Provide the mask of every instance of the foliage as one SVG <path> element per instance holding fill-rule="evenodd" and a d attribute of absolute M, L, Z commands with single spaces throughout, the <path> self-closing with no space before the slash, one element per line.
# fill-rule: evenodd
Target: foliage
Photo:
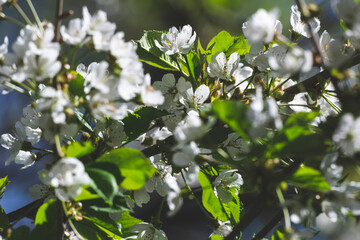
<path fill-rule="evenodd" d="M 277 8 L 269 11 L 260 8 L 242 25 L 243 35 L 234 36 L 222 30 L 206 44 L 201 41 L 191 26 L 173 27 L 166 31 L 146 30 L 140 40 L 125 42 L 124 32 L 116 32 L 116 25 L 108 20 L 105 12 L 101 11 L 91 14 L 84 6 L 82 18 L 71 19 L 67 27 L 61 24 L 66 14 L 56 16 L 54 24 L 41 20 L 30 0 L 26 2 L 30 8 L 34 21 L 29 18 L 16 1 L 0 1 L 0 17 L 23 28 L 12 46 L 13 53 L 9 53 L 9 41 L 6 37 L 0 47 L 0 94 L 11 94 L 16 91 L 29 97 L 32 102 L 23 109 L 23 116 L 15 125 L 15 131 L 1 135 L 0 144 L 11 153 L 4 165 L 15 163 L 27 168 L 44 166 L 38 174 L 41 183 L 30 187 L 30 194 L 37 200 L 9 214 L 0 206 L 0 239 L 167 239 L 166 233 L 161 230 L 165 209 L 168 216 L 176 216 L 186 199 L 194 200 L 206 218 L 213 233 L 208 238 L 214 240 L 241 239 L 243 232 L 264 208 L 271 206 L 277 213 L 254 235 L 254 239 L 311 239 L 319 230 L 333 238 L 356 238 L 345 234 L 358 233 L 359 197 L 360 112 L 356 104 L 359 100 L 359 69 L 353 67 L 359 63 L 359 2 L 351 1 L 340 11 L 342 1 L 334 1 L 333 6 L 344 32 L 342 38 L 334 40 L 326 30 L 319 36 L 320 23 L 318 6 L 300 1 L 291 7 L 290 35 L 283 29 Z M 134 217 L 134 212 L 152 199 L 151 192 L 157 192 L 163 199 L 157 213 L 147 222 Z M 162 79 L 151 80 L 150 75 L 145 73 L 143 63 L 166 72 Z M 0 179 L 0 199 L 11 186 L 10 175 Z M 36 220 L 33 228 L 14 225 L 25 216 Z M 86 65 L 81 63 L 87 53 L 93 53 L 103 60 Z M 301 48 L 301 38 L 309 38 L 313 44 L 311 50 Z M 6 15 L 11 7 L 19 12 L 21 20 L 11 18 Z M 303 224 L 306 229 L 302 232 L 293 224 Z M 46 150 L 39 140 L 48 142 Z M 270 238 L 268 232 L 278 226 Z M 62 9 L 62 1 L 58 1 L 58 9 Z M 49 164 L 41 165 L 46 157 Z M 229 1 L 210 1 L 216 4 Z M 196 194 L 201 191 L 201 201 Z"/>

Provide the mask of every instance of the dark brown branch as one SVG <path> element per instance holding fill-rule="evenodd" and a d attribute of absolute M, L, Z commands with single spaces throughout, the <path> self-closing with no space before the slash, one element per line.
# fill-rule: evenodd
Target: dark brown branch
<path fill-rule="evenodd" d="M 54 40 L 55 42 L 59 42 L 60 40 L 60 32 L 61 22 L 63 14 L 63 0 L 57 0 L 56 5 L 55 22 L 55 35 Z"/>
<path fill-rule="evenodd" d="M 331 74 L 328 69 L 323 71 L 305 80 L 285 89 L 284 88 L 284 92 L 291 94 L 296 94 L 298 93 L 307 91 L 312 88 L 316 88 L 316 86 L 320 81 L 318 80 L 322 78 L 324 79 L 331 78 Z M 358 54 L 341 64 L 337 68 L 340 72 L 345 70 L 346 69 L 356 65 L 360 63 L 360 55 Z"/>
<path fill-rule="evenodd" d="M 260 214 L 265 206 L 266 202 L 263 195 L 260 195 L 256 201 L 253 205 L 250 210 L 249 210 L 244 214 L 240 220 L 240 222 L 236 225 L 235 226 L 232 231 L 228 236 L 223 239 L 226 240 L 234 240 L 239 234 L 242 231 Z"/>
<path fill-rule="evenodd" d="M 259 231 L 253 239 L 254 240 L 260 240 L 264 238 L 275 226 L 279 224 L 279 223 L 283 218 L 283 212 L 280 208 L 280 210 L 278 210 L 274 217 Z"/>
<path fill-rule="evenodd" d="M 11 222 L 21 219 L 25 217 L 31 218 L 31 219 L 35 218 L 38 208 L 42 205 L 43 201 L 43 199 L 38 199 L 21 208 L 14 211 L 8 214 L 7 215 L 10 223 Z"/>

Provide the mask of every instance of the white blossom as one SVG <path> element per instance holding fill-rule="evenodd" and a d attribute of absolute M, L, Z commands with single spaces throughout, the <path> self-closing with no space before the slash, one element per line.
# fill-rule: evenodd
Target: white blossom
<path fill-rule="evenodd" d="M 338 126 L 334 132 L 332 137 L 333 141 L 337 144 L 344 153 L 348 155 L 352 155 L 356 152 L 360 151 L 360 117 L 354 118 L 354 116 L 350 113 L 345 113 L 340 119 Z"/>
<path fill-rule="evenodd" d="M 176 166 L 183 167 L 188 167 L 195 158 L 196 155 L 200 153 L 200 150 L 194 141 L 193 143 L 193 141 L 186 145 L 185 145 L 178 149 L 175 150 L 177 150 L 173 155 L 172 161 Z"/>
<path fill-rule="evenodd" d="M 352 24 L 350 23 L 358 22 L 360 19 L 360 3 L 353 0 L 331 0 L 331 5 L 334 11 L 339 18 L 344 20 L 346 22 Z"/>
<path fill-rule="evenodd" d="M 64 27 L 66 26 L 61 26 L 60 31 L 64 42 L 69 43 L 67 44 L 75 45 L 80 44 L 85 38 L 87 34 L 88 26 L 89 25 L 84 24 L 84 23 L 82 19 L 77 18 L 69 21 L 68 28 Z"/>
<path fill-rule="evenodd" d="M 250 104 L 249 109 L 247 113 L 247 120 L 251 123 L 252 127 L 250 130 L 250 135 L 253 137 L 258 137 L 264 135 L 265 127 L 272 126 L 276 128 L 282 128 L 282 122 L 280 116 L 278 112 L 278 106 L 273 98 L 267 98 L 264 105 L 264 102 L 261 88 L 256 88 L 256 94 L 255 98 Z"/>
<path fill-rule="evenodd" d="M 358 22 L 354 24 L 351 29 L 347 29 L 345 32 L 345 36 L 350 40 L 352 45 L 357 49 L 360 49 L 360 22 L 359 22 Z M 358 20 L 360 21 L 360 19 Z"/>
<path fill-rule="evenodd" d="M 302 21 L 301 17 L 301 13 L 299 10 L 297 5 L 292 5 L 291 7 L 291 11 L 290 22 L 294 31 L 304 36 L 305 37 L 310 38 L 311 36 L 310 30 L 307 25 L 306 22 Z M 320 23 L 319 19 L 315 17 L 309 20 L 311 26 L 314 32 L 318 32 L 320 29 Z"/>
<path fill-rule="evenodd" d="M 155 81 L 152 86 L 156 89 L 159 89 L 162 93 L 164 97 L 165 97 L 164 102 L 159 108 L 166 110 L 168 110 L 172 104 L 176 99 L 175 97 L 178 92 L 177 88 L 176 87 L 176 80 L 173 74 L 169 73 L 167 73 L 162 77 L 162 81 Z M 186 80 L 182 77 L 180 77 L 178 81 L 179 82 L 186 82 Z M 182 79 L 184 80 L 179 80 Z"/>
<path fill-rule="evenodd" d="M 209 236 L 215 235 L 219 235 L 223 237 L 225 237 L 227 236 L 232 232 L 233 228 L 230 224 L 230 222 L 229 221 L 223 222 L 218 220 L 218 226 L 219 224 L 218 228 Z"/>
<path fill-rule="evenodd" d="M 70 101 L 65 97 L 64 93 L 60 90 L 55 90 L 54 88 L 50 87 L 46 87 L 41 93 L 42 99 L 38 100 L 36 108 L 37 111 L 41 112 L 45 112 L 50 111 L 51 116 L 54 123 L 57 124 L 66 124 L 66 118 L 65 109 L 66 107 L 71 108 Z"/>
<path fill-rule="evenodd" d="M 124 39 L 124 33 L 122 32 L 117 32 L 117 33 L 113 35 L 111 40 L 110 43 L 110 53 L 118 59 L 125 58 L 134 58 L 136 61 L 138 58 L 136 54 L 136 45 L 132 42 L 126 42 Z"/>
<path fill-rule="evenodd" d="M 182 78 L 181 77 L 176 85 L 177 91 L 178 89 L 179 102 L 187 108 L 194 109 L 198 109 L 208 98 L 210 94 L 210 90 L 209 90 L 208 86 L 207 86 L 203 84 L 198 87 L 194 93 L 191 83 Z"/>
<path fill-rule="evenodd" d="M 227 60 L 224 52 L 219 52 L 217 53 L 211 57 L 211 61 L 208 66 L 207 69 L 208 74 L 209 73 L 210 77 L 216 77 L 221 79 L 228 80 L 232 77 L 235 70 L 239 67 L 240 55 L 236 52 L 231 54 L 229 58 L 229 60 Z"/>
<path fill-rule="evenodd" d="M 184 26 L 179 30 L 175 27 L 170 28 L 168 33 L 163 33 L 161 37 L 161 41 L 162 45 L 156 40 L 155 41 L 156 46 L 167 55 L 172 55 L 177 53 L 186 54 L 188 53 L 193 46 L 193 44 L 196 38 L 196 32 L 192 33 L 192 28 L 189 24 Z"/>
<path fill-rule="evenodd" d="M 183 121 L 180 122 L 174 131 L 174 136 L 178 143 L 180 144 L 192 141 L 200 138 L 206 131 L 206 127 L 202 122 L 197 112 L 193 111 L 191 111 L 186 117 Z"/>
<path fill-rule="evenodd" d="M 96 62 L 91 63 L 87 69 L 87 71 L 85 65 L 83 64 L 78 65 L 76 71 L 81 74 L 84 78 L 85 79 L 84 86 L 84 90 L 86 94 L 90 93 L 92 89 L 96 89 L 99 92 L 103 94 L 109 94 L 111 88 L 113 88 L 112 84 L 111 83 L 108 78 L 108 68 L 109 64 L 105 61 L 101 61 L 100 63 L 96 63 Z"/>
<path fill-rule="evenodd" d="M 161 91 L 156 89 L 151 86 L 151 82 L 150 75 L 148 74 L 145 75 L 144 83 L 141 87 L 141 93 L 140 91 L 142 101 L 145 105 L 154 106 L 161 105 L 164 103 L 165 99 Z"/>
<path fill-rule="evenodd" d="M 270 68 L 279 76 L 281 77 L 294 74 L 300 72 L 307 72 L 311 70 L 313 63 L 313 58 L 311 50 L 304 50 L 298 47 L 293 47 L 284 55 L 273 56 L 269 56 L 269 60 L 268 58 Z M 282 46 L 278 45 L 279 48 L 285 48 Z"/>
<path fill-rule="evenodd" d="M 335 66 L 342 63 L 348 56 L 352 54 L 353 53 L 343 54 L 343 49 L 344 45 L 340 40 L 331 38 L 330 34 L 325 30 L 324 31 L 321 35 L 319 40 L 320 44 L 320 49 L 324 58 L 328 61 L 328 64 Z"/>
<path fill-rule="evenodd" d="M 60 71 L 61 67 L 61 62 L 57 61 L 59 50 L 52 48 L 48 48 L 39 55 L 34 52 L 29 51 L 25 54 L 24 59 L 24 71 L 28 77 L 33 78 L 38 81 L 41 81 L 47 78 L 53 77 Z"/>
<path fill-rule="evenodd" d="M 52 41 L 54 37 L 54 28 L 52 24 L 48 23 L 42 23 L 44 30 L 41 30 L 40 27 L 27 25 L 20 31 L 20 35 L 17 39 L 12 48 L 18 58 L 23 59 L 24 67 L 16 69 L 17 75 L 12 74 L 12 77 L 16 76 L 17 81 L 23 81 L 27 77 L 33 78 L 38 81 L 42 81 L 47 78 L 53 77 L 61 70 L 61 63 L 57 60 L 60 50 L 60 44 Z"/>
<path fill-rule="evenodd" d="M 82 162 L 75 158 L 62 158 L 53 165 L 50 170 L 39 173 L 45 183 L 50 185 L 55 188 L 55 193 L 58 198 L 63 201 L 66 201 L 74 198 L 80 194 L 82 190 L 82 185 L 90 184 L 90 179 L 88 175 L 85 171 L 85 168 Z"/>
<path fill-rule="evenodd" d="M 262 43 L 267 44 L 271 42 L 274 38 L 275 32 L 275 27 L 277 23 L 278 13 L 278 9 L 274 9 L 268 13 L 265 9 L 260 9 L 254 14 L 253 14 L 247 22 L 243 23 L 242 28 L 245 37 L 252 43 Z"/>
<path fill-rule="evenodd" d="M 97 11 L 92 17 L 88 10 L 86 6 L 84 6 L 82 10 L 83 14 L 83 22 L 84 26 L 87 30 L 87 34 L 92 35 L 92 37 L 94 44 L 96 50 L 102 50 L 106 51 L 110 50 L 110 44 L 112 37 L 114 34 L 116 28 L 115 24 L 108 21 L 106 12 L 105 12 L 101 10 Z"/>
<path fill-rule="evenodd" d="M 8 38 L 7 35 L 4 39 L 3 45 L 2 43 L 0 46 L 0 60 L 4 60 L 4 56 L 7 54 L 8 50 Z"/>
<path fill-rule="evenodd" d="M 144 222 L 140 223 L 138 223 L 134 225 L 130 228 L 130 231 L 133 232 L 138 233 L 137 238 L 137 239 L 150 240 L 167 240 L 167 238 L 165 234 L 162 230 L 157 229 L 151 224 Z"/>
<path fill-rule="evenodd" d="M 28 137 L 29 134 L 32 145 L 36 143 L 40 140 L 41 132 L 40 128 L 34 129 L 27 126 L 23 126 L 20 121 L 15 124 L 16 134 L 15 132 L 14 136 L 10 134 L 2 134 L 0 140 L 1 146 L 9 150 L 10 150 L 10 157 L 6 160 L 5 165 L 8 165 L 14 160 L 16 164 L 22 164 L 24 165 L 23 169 L 33 165 L 35 163 L 36 155 L 27 149 L 23 149 L 24 142 Z"/>

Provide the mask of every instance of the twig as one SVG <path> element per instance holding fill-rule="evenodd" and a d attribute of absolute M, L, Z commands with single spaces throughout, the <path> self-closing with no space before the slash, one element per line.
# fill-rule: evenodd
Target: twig
<path fill-rule="evenodd" d="M 228 236 L 223 239 L 226 240 L 234 240 L 239 234 L 242 231 L 260 214 L 265 206 L 266 202 L 263 195 L 260 195 L 254 203 L 251 209 L 246 212 L 242 217 L 240 220 L 240 222 L 234 227 L 232 231 Z"/>
<path fill-rule="evenodd" d="M 15 8 L 26 22 L 28 24 L 31 26 L 33 25 L 29 18 L 28 18 L 26 14 L 19 5 L 15 2 L 14 4 L 13 2 L 13 5 Z"/>
<path fill-rule="evenodd" d="M 43 199 L 38 199 L 26 205 L 25 206 L 7 214 L 10 223 L 11 222 L 21 219 L 25 217 L 31 218 L 35 216 L 38 208 L 42 205 L 43 201 Z"/>
<path fill-rule="evenodd" d="M 260 240 L 264 238 L 275 226 L 279 224 L 279 223 L 282 219 L 283 218 L 283 214 L 282 210 L 278 210 L 278 211 L 272 219 L 257 233 L 253 239 L 254 240 Z"/>
<path fill-rule="evenodd" d="M 310 32 L 311 38 L 310 38 L 315 49 L 320 57 L 321 61 L 321 66 L 326 70 L 331 71 L 328 66 L 327 60 L 324 58 L 323 53 L 320 46 L 319 36 L 314 30 L 310 23 L 311 17 L 308 9 L 303 0 L 294 0 L 302 14 L 306 17 L 305 21 L 308 28 Z M 343 95 L 338 85 L 338 79 L 333 76 L 330 75 L 330 79 L 332 83 L 333 84 L 337 95 L 341 103 L 344 104 L 345 100 Z"/>
<path fill-rule="evenodd" d="M 55 22 L 55 35 L 54 40 L 55 42 L 59 42 L 60 40 L 60 31 L 61 23 L 63 12 L 63 0 L 57 0 L 56 5 Z"/>
<path fill-rule="evenodd" d="M 31 0 L 27 0 L 27 2 L 35 19 L 40 30 L 41 28 L 42 32 L 44 30 L 42 24 L 38 15 Z"/>

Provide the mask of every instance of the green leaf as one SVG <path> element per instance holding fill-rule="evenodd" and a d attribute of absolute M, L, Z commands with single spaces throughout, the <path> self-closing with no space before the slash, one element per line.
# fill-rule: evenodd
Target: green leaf
<path fill-rule="evenodd" d="M 91 142 L 90 141 L 84 142 L 79 142 L 77 141 L 70 144 L 70 145 L 65 148 L 64 146 L 63 150 L 64 152 L 67 157 L 72 157 L 79 158 L 89 154 L 93 152 L 94 151 L 94 147 L 93 147 Z"/>
<path fill-rule="evenodd" d="M 228 215 L 234 223 L 238 223 L 240 219 L 241 206 L 242 206 L 238 196 L 233 189 L 230 188 L 229 191 L 231 194 L 233 198 L 232 201 L 229 202 L 223 205 Z"/>
<path fill-rule="evenodd" d="M 4 208 L 0 207 L 0 231 L 1 231 L 5 228 L 9 227 L 9 220 L 7 215 L 3 209 Z"/>
<path fill-rule="evenodd" d="M 87 188 L 83 187 L 81 194 L 77 196 L 74 200 L 77 201 L 83 201 L 85 200 L 96 199 L 100 197 L 96 194 L 91 193 Z"/>
<path fill-rule="evenodd" d="M 213 103 L 212 108 L 214 112 L 219 118 L 221 120 L 227 124 L 242 137 L 245 139 L 249 139 L 248 138 L 246 131 L 250 126 L 248 122 L 247 123 L 246 110 L 247 110 L 246 105 L 240 102 L 236 101 L 217 101 Z"/>
<path fill-rule="evenodd" d="M 135 234 L 129 230 L 132 226 L 138 223 L 144 222 L 143 221 L 132 216 L 131 216 L 129 212 L 122 212 L 122 216 L 121 217 L 117 222 L 121 224 L 122 228 L 123 235 L 121 235 L 125 238 L 126 237 L 134 236 Z"/>
<path fill-rule="evenodd" d="M 6 240 L 20 240 L 29 239 L 30 235 L 30 231 L 29 227 L 25 226 L 21 226 L 15 229 L 12 229 L 11 234 L 11 236 Z"/>
<path fill-rule="evenodd" d="M 223 31 L 219 33 L 208 43 L 207 50 L 211 50 L 211 55 L 210 53 L 207 57 L 207 61 L 210 62 L 212 56 L 219 52 L 223 52 L 225 53 L 234 43 L 234 37 L 231 36 L 228 32 L 224 31 Z"/>
<path fill-rule="evenodd" d="M 168 113 L 164 111 L 162 111 L 152 107 L 143 107 L 138 109 L 132 113 L 129 113 L 123 120 L 125 133 L 127 134 L 127 141 L 131 141 L 135 139 L 141 135 L 142 134 L 148 131 L 151 122 L 156 119 L 166 115 L 168 115 Z"/>
<path fill-rule="evenodd" d="M 71 80 L 69 84 L 69 91 L 71 95 L 76 96 L 84 97 L 85 95 L 84 88 L 84 84 L 85 80 L 82 75 L 78 73 L 75 71 L 71 71 L 70 74 L 75 74 L 76 76 L 76 78 Z"/>
<path fill-rule="evenodd" d="M 117 222 L 121 224 L 123 229 L 127 229 L 138 223 L 144 222 L 143 221 L 132 216 L 131 216 L 129 212 L 122 212 L 122 216 L 121 217 Z"/>
<path fill-rule="evenodd" d="M 200 172 L 199 171 L 198 178 L 198 179 L 202 188 L 202 201 L 203 205 L 207 211 L 209 211 L 213 216 L 213 217 L 218 219 L 221 221 L 227 221 L 228 219 L 225 213 L 224 212 L 219 200 L 216 196 L 213 191 L 213 188 L 209 180 L 204 173 Z"/>
<path fill-rule="evenodd" d="M 109 172 L 100 169 L 92 168 L 87 168 L 86 171 L 91 179 L 92 179 L 91 185 L 97 194 L 105 200 L 112 202 L 119 189 L 118 188 L 117 182 L 115 177 Z"/>
<path fill-rule="evenodd" d="M 274 138 L 274 145 L 269 145 L 268 147 L 269 153 L 274 154 L 270 157 L 282 157 L 284 156 L 302 158 L 307 162 L 307 160 L 312 161 L 318 156 L 322 158 L 323 154 L 325 153 L 326 147 L 322 138 L 322 136 L 314 131 L 314 128 L 311 123 L 315 118 L 319 114 L 315 113 L 297 113 L 288 118 L 282 129 L 278 132 Z"/>
<path fill-rule="evenodd" d="M 58 216 L 59 207 L 57 201 L 53 199 L 45 203 L 38 209 L 35 220 L 35 227 L 31 234 L 31 240 L 46 239 L 55 239 L 61 234 L 59 226 L 60 225 L 62 224 L 61 219 L 55 216 Z M 63 211 L 62 208 L 61 211 Z"/>
<path fill-rule="evenodd" d="M 223 240 L 223 237 L 220 235 L 214 234 L 216 235 L 211 235 L 211 236 L 210 240 Z"/>
<path fill-rule="evenodd" d="M 119 148 L 112 151 L 103 155 L 95 161 L 100 162 L 108 162 L 116 164 L 120 172 L 123 179 L 120 185 L 123 188 L 130 190 L 137 190 L 141 188 L 152 176 L 156 170 L 152 166 L 149 160 L 143 155 L 141 151 L 135 149 L 129 148 Z"/>
<path fill-rule="evenodd" d="M 93 130 L 89 123 L 83 118 L 83 116 L 84 114 L 79 111 L 75 109 L 74 113 L 76 117 L 79 121 L 85 128 L 91 132 L 93 132 Z"/>
<path fill-rule="evenodd" d="M 233 43 L 226 52 L 225 54 L 227 58 L 233 53 L 235 52 L 239 54 L 240 55 L 244 55 L 250 51 L 250 49 L 251 45 L 247 43 L 249 42 L 245 38 L 241 36 L 239 37 L 235 37 Z"/>
<path fill-rule="evenodd" d="M 2 198 L 4 193 L 6 189 L 6 185 L 11 182 L 8 180 L 8 176 L 4 176 L 6 177 L 0 179 L 0 199 Z"/>
<path fill-rule="evenodd" d="M 332 189 L 331 188 L 331 187 L 319 171 L 310 167 L 309 167 L 302 165 L 302 166 L 298 168 L 298 169 L 288 181 L 290 183 L 297 187 L 302 188 L 303 188 L 315 191 L 324 192 Z"/>
<path fill-rule="evenodd" d="M 110 237 L 102 230 L 95 224 L 89 220 L 85 219 L 84 219 L 80 221 L 73 221 L 73 224 L 78 232 L 85 238 L 89 240 L 102 240 L 113 239 Z"/>
<path fill-rule="evenodd" d="M 202 66 L 201 62 L 200 57 L 193 52 L 189 52 L 186 57 L 187 57 L 188 63 L 189 63 L 190 73 L 193 79 L 195 79 L 195 80 L 199 78 Z"/>
<path fill-rule="evenodd" d="M 198 38 L 197 49 L 198 49 L 198 53 L 204 55 L 206 55 L 208 52 L 205 50 L 203 48 L 200 41 L 200 38 Z M 211 52 L 210 50 L 209 53 Z"/>
<path fill-rule="evenodd" d="M 212 51 L 210 52 L 212 53 L 207 55 L 207 61 L 210 62 L 213 55 L 214 55 L 219 52 L 224 52 L 227 58 L 233 53 L 237 53 L 240 55 L 244 55 L 250 51 L 251 46 L 245 38 L 241 36 L 239 37 L 235 37 L 231 36 L 228 32 L 224 31 L 222 31 L 213 38 L 209 43 L 207 47 L 207 51 Z"/>
<path fill-rule="evenodd" d="M 155 44 L 156 39 L 161 45 L 161 37 L 164 32 L 160 31 L 145 31 L 145 32 L 141 39 L 137 41 L 137 53 L 139 57 L 140 61 L 142 61 L 152 66 L 166 70 L 175 71 L 179 71 L 176 62 L 170 57 L 172 56 L 167 55 L 158 48 Z"/>
<path fill-rule="evenodd" d="M 121 224 L 118 223 L 110 218 L 108 213 L 101 212 L 97 212 L 97 216 L 84 216 L 84 218 L 101 227 L 116 235 L 120 236 L 122 235 L 121 230 Z"/>
<path fill-rule="evenodd" d="M 82 210 L 86 212 L 90 215 L 93 216 L 97 216 L 96 212 L 115 213 L 117 213 L 123 211 L 129 211 L 129 209 L 125 207 L 126 205 L 124 198 L 117 195 L 114 199 L 112 204 L 110 206 L 109 202 L 105 202 L 102 198 L 92 199 L 82 201 L 83 205 L 83 206 Z"/>
<path fill-rule="evenodd" d="M 280 228 L 276 229 L 271 238 L 271 240 L 285 240 L 285 236 L 284 232 L 285 232 L 283 227 L 278 227 Z"/>
<path fill-rule="evenodd" d="M 122 177 L 118 167 L 115 163 L 107 162 L 94 162 L 87 165 L 86 168 L 90 168 L 103 170 L 108 172 L 112 174 L 115 178 L 118 186 L 124 179 L 124 177 Z"/>

